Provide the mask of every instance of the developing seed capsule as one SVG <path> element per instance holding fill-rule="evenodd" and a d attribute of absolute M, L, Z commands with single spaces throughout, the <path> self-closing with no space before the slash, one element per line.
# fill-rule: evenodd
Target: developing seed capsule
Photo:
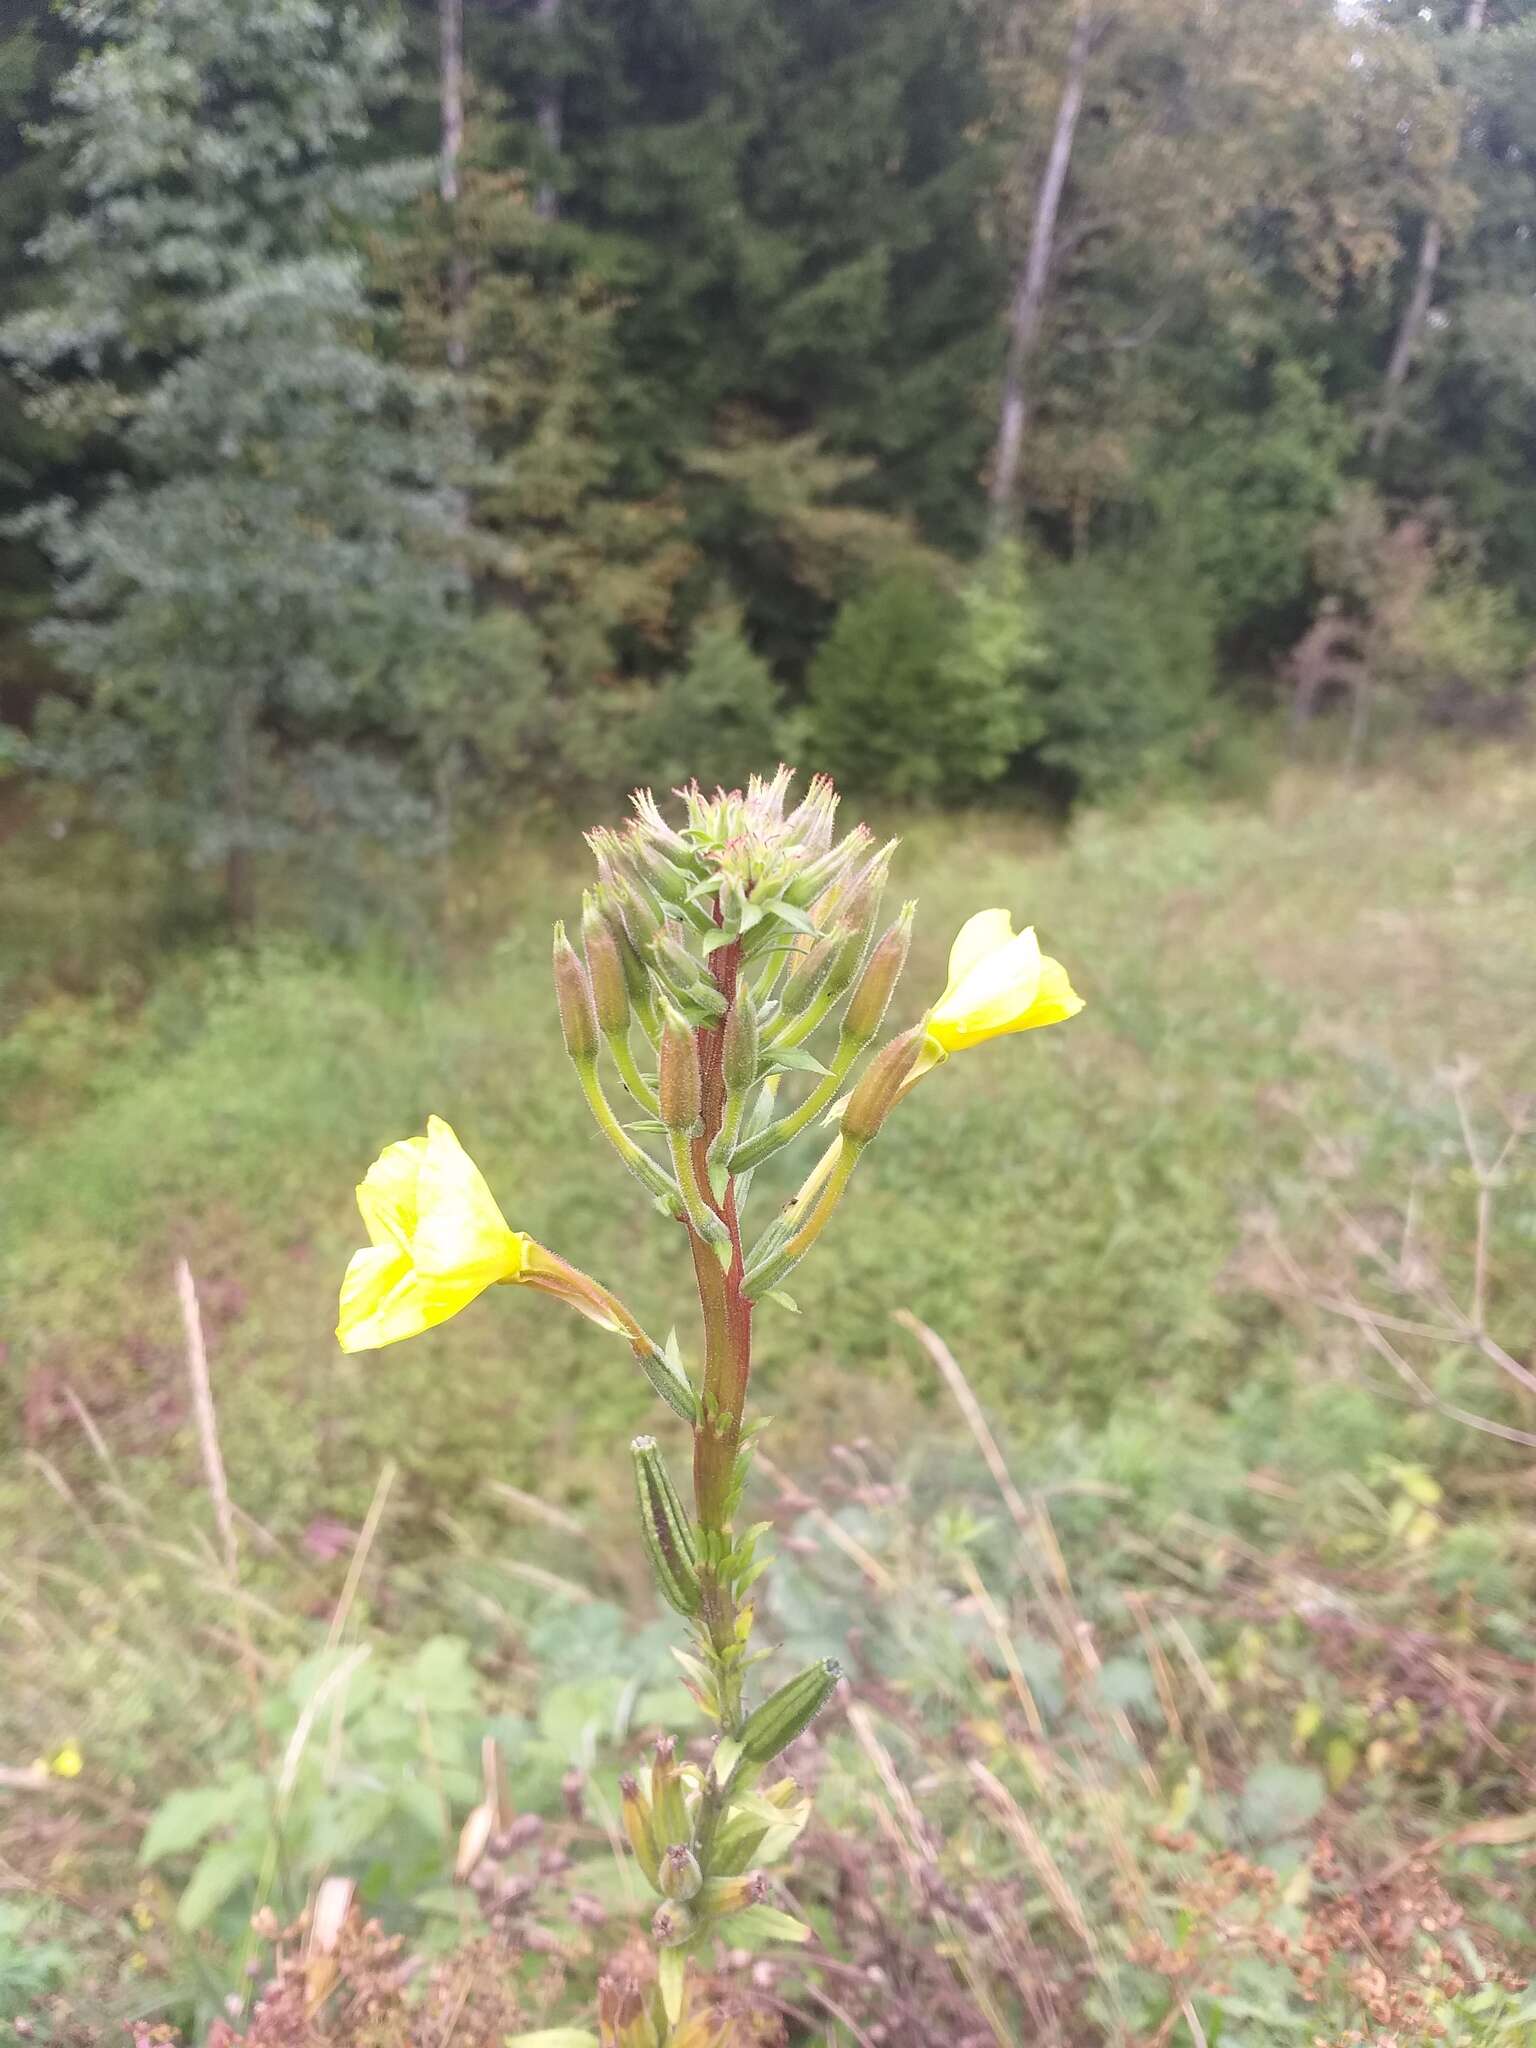
<path fill-rule="evenodd" d="M 844 1015 L 842 1030 L 845 1037 L 860 1045 L 869 1043 L 877 1034 L 908 957 L 915 903 L 907 903 L 899 916 L 881 937 L 873 949 Z"/>
<path fill-rule="evenodd" d="M 690 1618 L 700 1610 L 701 1594 L 696 1569 L 696 1549 L 691 1524 L 662 1461 L 654 1436 L 644 1436 L 634 1439 L 632 1446 L 642 1536 L 662 1594 L 678 1613 Z"/>
<path fill-rule="evenodd" d="M 592 993 L 584 966 L 567 938 L 564 923 L 555 925 L 553 965 L 560 1021 L 567 1050 L 573 1061 L 583 1064 L 596 1060 L 599 1042 Z"/>
<path fill-rule="evenodd" d="M 659 1873 L 659 1857 L 654 1831 L 651 1805 L 641 1792 L 637 1781 L 632 1775 L 626 1774 L 620 1778 L 621 1814 L 626 1834 L 635 1852 L 637 1860 L 649 1883 L 656 1886 Z"/>
<path fill-rule="evenodd" d="M 687 1942 L 698 1930 L 697 1918 L 689 1905 L 683 1902 L 665 1901 L 655 1912 L 651 1925 L 652 1936 L 658 1947 L 665 1949 L 680 1946 Z"/>
<path fill-rule="evenodd" d="M 696 1910 L 712 1919 L 724 1917 L 741 1911 L 750 1906 L 765 1903 L 770 1895 L 771 1885 L 765 1872 L 755 1872 L 710 1881 L 703 1886 L 695 1902 Z"/>
<path fill-rule="evenodd" d="M 743 1761 L 760 1766 L 766 1765 L 803 1732 L 831 1697 L 842 1676 L 840 1665 L 833 1659 L 822 1660 L 788 1682 L 753 1712 L 739 1736 Z"/>
<path fill-rule="evenodd" d="M 668 1846 L 661 1858 L 657 1884 L 664 1897 L 672 1901 L 689 1902 L 697 1896 L 703 1882 L 702 1873 L 697 1858 L 686 1843 L 679 1842 Z"/>
<path fill-rule="evenodd" d="M 660 1118 L 669 1131 L 691 1134 L 698 1128 L 701 1109 L 701 1077 L 697 1045 L 693 1031 L 682 1017 L 667 1004 L 663 1011 L 657 1092 Z"/>
<path fill-rule="evenodd" d="M 676 1739 L 669 1735 L 657 1738 L 650 1777 L 654 1828 L 660 1843 L 669 1844 L 688 1841 L 691 1831 L 682 1775 L 676 1759 Z"/>
<path fill-rule="evenodd" d="M 903 1090 L 922 1053 L 925 1033 L 921 1024 L 889 1041 L 872 1061 L 849 1096 L 839 1128 L 845 1140 L 862 1145 L 875 1136 Z"/>
<path fill-rule="evenodd" d="M 607 1037 L 622 1036 L 628 1032 L 630 1021 L 630 993 L 620 948 L 608 920 L 604 917 L 592 892 L 584 892 L 582 925 L 583 943 L 595 1015 L 599 1030 Z"/>
<path fill-rule="evenodd" d="M 759 1037 L 756 1013 L 749 990 L 743 981 L 739 986 L 724 1026 L 722 1046 L 722 1072 L 727 1090 L 732 1094 L 744 1094 L 756 1082 L 759 1054 Z"/>

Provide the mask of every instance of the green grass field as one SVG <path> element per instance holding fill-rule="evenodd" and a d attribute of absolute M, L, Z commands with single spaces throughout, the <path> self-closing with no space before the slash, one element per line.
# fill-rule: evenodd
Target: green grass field
<path fill-rule="evenodd" d="M 1341 1216 L 1385 1235 L 1410 1211 L 1415 1254 L 1523 1360 L 1536 1322 L 1536 1190 L 1529 1142 L 1511 1147 L 1478 1244 L 1462 1114 L 1491 1160 L 1536 1048 L 1536 770 L 1492 753 L 1357 787 L 1298 777 L 1258 807 L 1085 818 L 1064 841 L 997 817 L 918 821 L 905 840 L 891 893 L 919 898 L 918 936 L 898 1012 L 915 1014 L 941 988 L 948 939 L 971 909 L 1005 903 L 1067 963 L 1089 1007 L 1070 1027 L 981 1049 L 932 1078 L 880 1137 L 823 1250 L 795 1278 L 800 1314 L 764 1312 L 756 1389 L 778 1465 L 819 1484 L 830 1444 L 861 1439 L 935 1511 L 974 1474 L 948 1394 L 892 1310 L 907 1308 L 950 1344 L 1026 1483 L 1067 1489 L 1057 1521 L 1077 1570 L 1170 1548 L 1178 1516 L 1283 1546 L 1333 1527 L 1353 1568 L 1431 1579 L 1472 1643 L 1493 1627 L 1503 1654 L 1530 1656 L 1532 1550 L 1517 1515 L 1529 1455 L 1432 1414 L 1325 1303 L 1369 1284 Z M 350 1190 L 380 1146 L 444 1114 L 483 1167 L 510 1220 L 613 1284 L 652 1328 L 692 1335 L 668 1229 L 618 1174 L 588 1118 L 560 1046 L 546 966 L 551 919 L 577 908 L 585 854 L 575 833 L 533 845 L 512 836 L 426 881 L 397 916 L 370 909 L 349 953 L 277 936 L 243 955 L 156 928 L 146 876 L 78 834 L 55 843 L 33 822 L 12 833 L 1 883 L 5 1403 L 0 1426 L 7 1685 L 0 1703 L 0 1762 L 16 1767 L 77 1742 L 87 1763 L 68 1804 L 14 1815 L 0 1848 L 38 1898 L 131 1907 L 134 1828 L 173 1784 L 195 1780 L 223 1753 L 216 1701 L 230 1694 L 236 1642 L 192 1425 L 172 1261 L 189 1260 L 202 1301 L 230 1487 L 247 1529 L 245 1599 L 274 1686 L 335 1600 L 346 1565 L 313 1536 L 322 1517 L 356 1528 L 388 1463 L 397 1468 L 361 1613 L 387 1639 L 461 1629 L 508 1682 L 529 1660 L 487 1616 L 541 1570 L 572 1568 L 568 1539 L 508 1510 L 507 1485 L 586 1518 L 595 1533 L 579 1570 L 622 1609 L 648 1600 L 605 1506 L 627 1496 L 625 1443 L 656 1411 L 622 1349 L 535 1299 L 501 1295 L 415 1344 L 346 1360 L 331 1339 L 337 1279 L 359 1232 Z M 1415 1355 L 1440 1399 L 1532 1427 L 1474 1342 Z M 1129 1550 L 1107 1544 L 1093 1489 L 1124 1503 Z M 1518 1771 L 1489 1796 L 1518 1806 Z M 1410 1532 L 1416 1488 L 1434 1507 Z"/>

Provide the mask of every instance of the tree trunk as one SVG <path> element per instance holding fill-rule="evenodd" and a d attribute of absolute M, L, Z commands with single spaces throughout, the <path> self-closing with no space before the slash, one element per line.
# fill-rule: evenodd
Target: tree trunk
<path fill-rule="evenodd" d="M 467 360 L 467 335 L 468 263 L 459 244 L 456 211 L 459 194 L 459 165 L 463 144 L 463 0 L 439 0 L 441 141 L 439 183 L 440 196 L 448 213 L 451 242 L 448 263 L 447 294 L 448 336 L 445 352 L 450 370 L 463 370 Z"/>
<path fill-rule="evenodd" d="M 1373 458 L 1379 458 L 1386 448 L 1397 421 L 1403 389 L 1427 321 L 1443 249 L 1444 229 L 1440 216 L 1433 212 L 1425 222 L 1413 287 L 1406 303 L 1384 377 L 1381 399 L 1368 450 Z M 1468 0 L 1462 32 L 1474 36 L 1482 28 L 1486 12 L 1486 0 Z"/>
<path fill-rule="evenodd" d="M 553 40 L 559 21 L 561 0 L 536 0 L 535 16 L 540 28 L 545 54 L 545 69 L 540 88 L 537 110 L 537 127 L 542 142 L 551 160 L 559 158 L 563 137 L 563 106 L 561 81 L 552 68 Z M 558 217 L 559 197 L 554 183 L 546 177 L 535 191 L 534 212 L 540 220 L 551 221 Z"/>
<path fill-rule="evenodd" d="M 1068 51 L 1065 75 L 1044 173 L 1035 199 L 1027 255 L 1013 296 L 1003 376 L 1001 412 L 990 483 L 991 523 L 995 539 L 1012 523 L 1022 447 L 1030 410 L 1029 374 L 1045 308 L 1061 204 L 1083 101 L 1086 74 L 1092 46 L 1092 18 L 1089 0 L 1078 0 L 1077 15 Z"/>

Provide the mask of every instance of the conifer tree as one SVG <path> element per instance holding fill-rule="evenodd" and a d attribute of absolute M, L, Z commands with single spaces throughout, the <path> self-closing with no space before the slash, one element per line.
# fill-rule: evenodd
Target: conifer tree
<path fill-rule="evenodd" d="M 464 450 L 438 388 L 384 356 L 358 250 L 360 232 L 391 217 L 428 167 L 366 160 L 370 118 L 398 92 L 395 37 L 370 8 L 297 0 L 134 0 L 110 11 L 68 0 L 88 51 L 61 84 L 49 142 L 65 167 L 58 209 L 38 244 L 56 293 L 8 323 L 3 346 L 33 379 L 46 378 L 54 416 L 117 438 L 122 471 L 96 503 L 52 502 L 34 517 L 60 578 L 48 639 L 82 690 L 39 728 L 41 762 L 87 780 L 131 828 L 223 868 L 227 910 L 237 922 L 252 914 L 255 857 L 329 825 L 393 834 L 426 825 L 431 766 L 421 745 L 423 684 L 438 661 L 450 675 L 465 627 L 450 483 Z"/>

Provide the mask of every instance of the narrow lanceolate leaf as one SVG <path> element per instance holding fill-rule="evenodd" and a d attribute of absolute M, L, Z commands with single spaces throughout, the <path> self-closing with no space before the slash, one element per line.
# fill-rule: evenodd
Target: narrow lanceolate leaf
<path fill-rule="evenodd" d="M 646 1350 L 638 1353 L 642 1368 L 654 1389 L 679 1417 L 692 1426 L 697 1424 L 699 1417 L 698 1401 L 693 1389 L 680 1367 L 674 1365 L 669 1354 L 658 1350 Z"/>
<path fill-rule="evenodd" d="M 690 1618 L 699 1611 L 701 1596 L 696 1568 L 697 1552 L 692 1524 L 663 1464 L 654 1437 L 637 1437 L 632 1445 L 642 1536 L 663 1596 L 680 1614 Z"/>

